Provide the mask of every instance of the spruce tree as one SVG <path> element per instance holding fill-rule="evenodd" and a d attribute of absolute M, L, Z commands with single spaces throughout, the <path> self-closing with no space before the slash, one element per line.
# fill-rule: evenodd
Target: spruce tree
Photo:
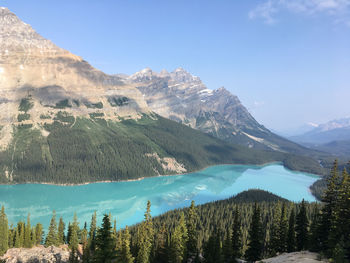
<path fill-rule="evenodd" d="M 4 254 L 7 250 L 9 247 L 9 235 L 8 220 L 6 215 L 4 206 L 2 206 L 0 214 L 0 256 Z"/>
<path fill-rule="evenodd" d="M 307 216 L 306 208 L 306 204 L 303 198 L 298 215 L 296 217 L 296 236 L 297 250 L 304 250 L 308 249 L 308 228 L 309 224 Z"/>
<path fill-rule="evenodd" d="M 270 233 L 269 252 L 270 256 L 272 256 L 272 257 L 276 255 L 280 248 L 280 227 L 281 213 L 281 209 L 280 204 L 278 201 L 275 205 L 273 212 L 273 217 L 271 225 Z"/>
<path fill-rule="evenodd" d="M 178 223 L 175 227 L 174 232 L 171 237 L 171 257 L 170 259 L 172 263 L 181 263 L 186 255 L 186 245 L 188 241 L 188 234 L 185 219 L 184 214 L 185 213 L 181 212 L 180 217 L 180 219 Z"/>
<path fill-rule="evenodd" d="M 27 219 L 27 224 L 25 225 L 24 242 L 24 247 L 27 248 L 31 248 L 32 246 L 31 230 L 30 215 L 31 214 L 28 214 Z"/>
<path fill-rule="evenodd" d="M 336 257 L 340 258 L 341 253 L 339 252 L 344 251 L 344 256 L 343 260 L 350 262 L 350 179 L 346 169 L 344 168 L 342 175 L 342 180 L 341 185 L 339 190 L 338 207 L 339 212 L 338 213 L 338 222 L 336 223 L 337 227 L 337 238 L 338 236 L 337 245 L 337 250 L 333 253 L 339 255 Z"/>
<path fill-rule="evenodd" d="M 151 215 L 151 211 L 150 209 L 151 205 L 150 201 L 148 201 L 146 211 L 144 215 L 144 221 L 142 222 L 140 232 L 138 238 L 138 250 L 137 257 L 136 259 L 137 263 L 149 263 L 150 261 L 150 257 L 152 249 L 153 240 L 154 234 L 153 225 Z"/>
<path fill-rule="evenodd" d="M 35 233 L 36 237 L 35 239 L 36 241 L 36 245 L 38 245 L 42 243 L 43 239 L 43 228 L 42 224 L 38 223 L 35 228 Z"/>
<path fill-rule="evenodd" d="M 198 217 L 197 210 L 195 206 L 195 202 L 193 201 L 192 201 L 188 212 L 187 223 L 188 238 L 187 247 L 187 252 L 189 257 L 191 257 L 195 258 L 198 252 L 198 233 L 197 229 Z"/>
<path fill-rule="evenodd" d="M 48 233 L 45 241 L 45 245 L 46 247 L 51 246 L 57 246 L 58 244 L 58 239 L 57 235 L 58 229 L 57 231 L 56 213 L 54 209 L 52 217 L 50 222 L 49 231 Z"/>
<path fill-rule="evenodd" d="M 91 219 L 89 234 L 88 244 L 89 250 L 93 253 L 95 250 L 95 245 L 97 230 L 96 223 L 97 225 L 96 212 L 95 210 L 94 212 Z"/>
<path fill-rule="evenodd" d="M 223 258 L 224 262 L 233 262 L 233 258 L 232 241 L 232 235 L 230 230 L 228 230 L 225 237 L 223 244 L 222 250 Z"/>
<path fill-rule="evenodd" d="M 168 248 L 169 250 L 168 243 L 168 234 L 167 229 L 165 223 L 162 223 L 162 224 L 157 234 L 156 239 L 157 242 L 156 243 L 155 253 L 154 262 L 159 263 L 166 262 L 170 261 L 168 259 Z"/>
<path fill-rule="evenodd" d="M 115 245 L 113 241 L 112 232 L 112 228 L 109 215 L 105 214 L 103 218 L 103 222 L 101 228 L 100 227 L 97 231 L 96 238 L 96 243 L 95 241 L 96 246 L 94 256 L 94 262 L 99 263 L 107 263 L 114 262 L 114 261 L 116 257 L 115 249 Z"/>
<path fill-rule="evenodd" d="M 283 203 L 282 206 L 280 222 L 279 231 L 280 231 L 279 236 L 280 241 L 279 252 L 283 252 L 287 251 L 287 241 L 288 225 L 288 221 L 286 205 L 287 204 Z"/>
<path fill-rule="evenodd" d="M 252 220 L 249 231 L 249 237 L 248 248 L 245 254 L 246 259 L 249 261 L 256 261 L 261 259 L 263 247 L 263 236 L 261 218 L 261 214 L 259 206 L 255 202 L 253 213 Z"/>
<path fill-rule="evenodd" d="M 78 262 L 78 250 L 79 240 L 78 236 L 79 228 L 79 224 L 77 218 L 76 213 L 74 213 L 73 224 L 72 222 L 71 228 L 71 232 L 69 242 L 69 248 L 71 249 L 70 258 L 70 262 L 73 263 Z"/>
<path fill-rule="evenodd" d="M 58 245 L 60 245 L 65 244 L 65 224 L 62 217 L 60 217 L 58 227 Z"/>
<path fill-rule="evenodd" d="M 221 263 L 223 262 L 223 258 L 221 244 L 220 235 L 220 231 L 216 229 L 215 230 L 210 236 L 208 240 L 204 246 L 204 254 L 205 262 L 208 263 Z"/>
<path fill-rule="evenodd" d="M 123 263 L 133 263 L 134 261 L 134 259 L 131 253 L 130 248 L 130 234 L 128 228 L 128 226 L 126 226 L 124 232 L 123 230 L 122 243 L 122 248 L 120 256 L 117 258 L 119 258 L 118 262 Z"/>
<path fill-rule="evenodd" d="M 295 225 L 295 212 L 293 208 L 290 214 L 288 227 L 287 242 L 287 252 L 294 252 L 296 248 Z"/>
<path fill-rule="evenodd" d="M 241 220 L 238 208 L 238 206 L 236 206 L 234 216 L 232 236 L 232 256 L 234 260 L 234 261 L 242 256 L 242 241 L 241 236 L 242 238 L 241 224 Z"/>
<path fill-rule="evenodd" d="M 327 179 L 327 188 L 322 199 L 324 206 L 322 210 L 322 216 L 319 233 L 321 234 L 320 239 L 321 243 L 320 245 L 322 251 L 326 252 L 327 255 L 330 256 L 328 252 L 333 245 L 333 239 L 329 237 L 332 229 L 332 232 L 335 228 L 336 212 L 337 201 L 338 197 L 339 184 L 338 165 L 338 160 L 335 160 L 330 176 Z"/>

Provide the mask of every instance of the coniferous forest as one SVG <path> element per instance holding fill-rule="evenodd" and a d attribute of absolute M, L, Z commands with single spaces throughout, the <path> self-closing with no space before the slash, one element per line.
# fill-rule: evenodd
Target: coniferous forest
<path fill-rule="evenodd" d="M 226 200 L 218 201 L 198 206 L 192 201 L 191 207 L 171 211 L 155 218 L 151 218 L 151 202 L 147 203 L 143 222 L 133 226 L 117 230 L 116 220 L 109 214 L 105 214 L 101 223 L 97 222 L 96 212 L 92 215 L 91 222 L 79 222 L 75 214 L 72 222 L 63 222 L 62 218 L 58 218 L 54 210 L 49 227 L 45 235 L 42 224 L 31 225 L 29 214 L 26 221 L 9 226 L 4 206 L 0 214 L 0 253 L 4 254 L 9 248 L 18 247 L 28 248 L 41 244 L 48 246 L 56 246 L 67 244 L 71 251 L 70 262 L 120 262 L 124 263 L 169 262 L 177 263 L 186 262 L 216 262 L 221 263 L 236 262 L 236 259 L 244 259 L 251 262 L 274 256 L 281 253 L 308 250 L 320 253 L 320 256 L 331 259 L 335 262 L 350 262 L 350 179 L 346 169 L 342 173 L 338 172 L 337 162 L 335 162 L 330 174 L 327 178 L 327 189 L 323 197 L 322 203 L 294 203 L 267 192 L 259 190 L 250 190 Z"/>

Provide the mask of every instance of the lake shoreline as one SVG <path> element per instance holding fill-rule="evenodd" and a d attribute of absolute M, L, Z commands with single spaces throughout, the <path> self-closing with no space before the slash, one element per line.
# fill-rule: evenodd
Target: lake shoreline
<path fill-rule="evenodd" d="M 63 186 L 82 186 L 91 184 L 106 183 L 130 182 L 139 181 L 149 178 L 166 177 L 190 174 L 200 172 L 214 166 L 224 166 L 229 165 L 240 166 L 242 165 L 247 166 L 252 165 L 260 167 L 262 167 L 275 164 L 281 165 L 286 169 L 290 170 L 290 169 L 284 166 L 282 162 L 274 161 L 273 162 L 269 162 L 261 164 L 231 164 L 229 163 L 225 164 L 221 164 L 209 165 L 203 168 L 194 171 L 183 173 L 178 174 L 158 175 L 146 177 L 141 177 L 136 179 L 118 180 L 109 180 L 93 181 L 81 183 L 68 183 L 64 184 L 49 182 L 36 182 L 18 183 L 4 184 L 0 184 L 1 185 L 21 185 L 36 184 L 42 185 Z M 300 171 L 295 171 L 291 170 L 291 171 L 296 172 L 302 172 Z"/>

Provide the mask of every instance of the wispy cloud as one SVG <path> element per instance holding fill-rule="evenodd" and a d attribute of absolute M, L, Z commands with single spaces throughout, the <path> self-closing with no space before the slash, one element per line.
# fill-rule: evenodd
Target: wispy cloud
<path fill-rule="evenodd" d="M 300 14 L 311 16 L 320 14 L 328 16 L 333 18 L 334 23 L 340 24 L 344 24 L 350 27 L 350 0 L 292 0 L 294 1 L 286 0 L 267 0 L 260 4 L 250 11 L 248 15 L 250 19 L 261 19 L 267 24 L 273 24 L 277 22 L 277 15 L 282 11 L 286 11 L 291 13 Z"/>

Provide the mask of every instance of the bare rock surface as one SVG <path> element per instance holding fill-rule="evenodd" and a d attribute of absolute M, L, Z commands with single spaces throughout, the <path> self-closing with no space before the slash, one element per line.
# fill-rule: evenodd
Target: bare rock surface
<path fill-rule="evenodd" d="M 0 258 L 7 263 L 15 263 L 19 262 L 24 263 L 64 263 L 69 262 L 69 252 L 66 246 L 60 248 L 52 246 L 46 248 L 43 246 L 39 246 L 32 248 L 15 248 L 9 249 L 3 257 Z"/>
<path fill-rule="evenodd" d="M 316 263 L 329 262 L 325 260 L 319 260 L 319 254 L 311 252 L 305 251 L 300 251 L 302 252 L 285 253 L 272 258 L 262 260 L 262 262 L 267 263 L 297 263 L 295 262 L 302 263 Z"/>

